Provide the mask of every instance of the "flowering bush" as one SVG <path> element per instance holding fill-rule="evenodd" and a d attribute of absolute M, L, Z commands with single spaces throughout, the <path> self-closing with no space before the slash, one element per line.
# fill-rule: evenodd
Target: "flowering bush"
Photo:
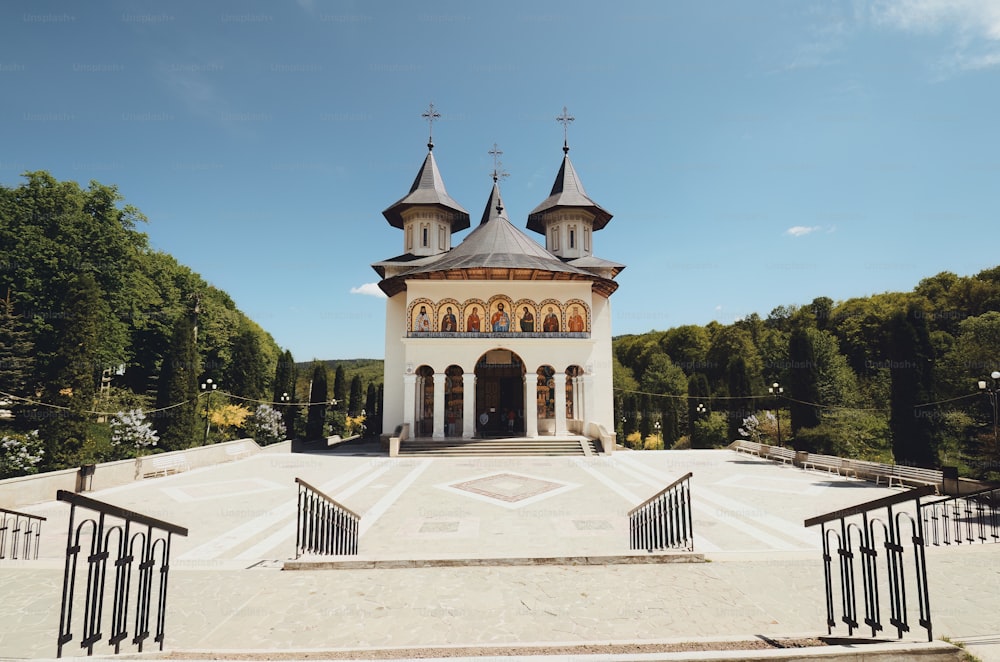
<path fill-rule="evenodd" d="M 751 415 L 743 419 L 741 427 L 739 429 L 740 434 L 747 438 L 748 440 L 759 443 L 761 439 L 760 421 L 755 415 L 751 414 Z"/>
<path fill-rule="evenodd" d="M 4 478 L 32 474 L 37 472 L 44 453 L 37 431 L 32 431 L 25 434 L 9 433 L 0 434 L 0 478 Z"/>
<path fill-rule="evenodd" d="M 359 416 L 352 417 L 347 415 L 345 425 L 347 436 L 360 435 L 364 433 L 366 416 Z"/>
<path fill-rule="evenodd" d="M 132 455 L 140 455 L 144 451 L 156 446 L 159 438 L 153 429 L 152 424 L 146 421 L 143 409 L 132 409 L 127 411 L 121 411 L 114 415 L 110 422 L 111 434 L 111 444 L 116 447 L 129 450 Z"/>
<path fill-rule="evenodd" d="M 244 429 L 247 435 L 259 443 L 265 445 L 283 440 L 285 436 L 285 426 L 281 413 L 267 404 L 261 404 L 245 422 Z"/>

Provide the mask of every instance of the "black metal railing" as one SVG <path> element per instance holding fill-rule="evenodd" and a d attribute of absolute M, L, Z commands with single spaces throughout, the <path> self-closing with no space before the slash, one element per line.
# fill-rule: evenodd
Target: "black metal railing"
<path fill-rule="evenodd" d="M 305 554 L 328 555 L 353 555 L 358 553 L 359 524 L 360 516 L 301 479 L 295 478 L 298 488 L 298 505 L 296 547 L 296 559 Z"/>
<path fill-rule="evenodd" d="M 629 512 L 631 549 L 645 549 L 649 551 L 669 549 L 684 549 L 692 552 L 694 546 L 691 507 L 690 479 L 693 474 L 689 472 Z"/>
<path fill-rule="evenodd" d="M 863 598 L 864 613 L 863 624 L 871 628 L 872 638 L 884 629 L 882 596 L 888 593 L 889 609 L 889 624 L 896 628 L 899 639 L 910 630 L 907 587 L 909 583 L 915 584 L 919 626 L 925 628 L 929 641 L 933 641 L 922 520 L 918 514 L 921 508 L 920 499 L 935 492 L 935 487 L 930 485 L 805 520 L 805 527 L 821 526 L 828 631 L 831 635 L 837 624 L 834 576 L 839 569 L 840 620 L 848 626 L 849 636 L 859 629 L 857 596 L 860 588 Z M 912 511 L 894 510 L 898 505 L 912 502 Z M 907 549 L 912 549 L 912 562 L 907 564 Z M 833 562 L 835 553 L 839 561 L 835 570 Z M 856 559 L 860 564 L 860 583 L 856 563 Z"/>
<path fill-rule="evenodd" d="M 39 550 L 42 522 L 47 519 L 44 517 L 0 508 L 0 559 L 7 559 L 8 548 L 10 560 L 30 560 L 37 559 Z"/>
<path fill-rule="evenodd" d="M 64 646 L 73 640 L 74 608 L 82 608 L 80 647 L 92 655 L 96 644 L 108 636 L 107 642 L 118 655 L 122 642 L 129 638 L 129 621 L 133 623 L 131 641 L 141 654 L 145 642 L 150 636 L 150 618 L 155 620 L 154 640 L 163 651 L 171 540 L 173 535 L 188 536 L 185 528 L 64 490 L 58 490 L 57 499 L 69 503 L 70 507 L 57 651 L 57 657 L 62 657 Z M 82 557 L 86 564 L 86 589 L 82 605 L 75 589 L 78 575 L 84 581 L 84 571 L 78 567 L 84 545 L 89 548 Z M 103 633 L 105 606 L 110 607 L 110 634 Z M 76 523 L 78 509 L 84 509 L 95 513 Z M 109 587 L 109 569 L 115 574 Z"/>
<path fill-rule="evenodd" d="M 1000 488 L 993 488 L 973 493 L 921 504 L 920 513 L 924 528 L 927 533 L 927 543 L 936 546 L 1000 542 Z"/>

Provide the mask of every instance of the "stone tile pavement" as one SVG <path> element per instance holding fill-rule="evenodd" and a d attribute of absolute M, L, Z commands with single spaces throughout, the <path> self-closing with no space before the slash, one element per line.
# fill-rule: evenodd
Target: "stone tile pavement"
<path fill-rule="evenodd" d="M 92 497 L 188 527 L 191 535 L 174 539 L 167 620 L 167 648 L 181 650 L 298 649 L 566 642 L 577 643 L 736 635 L 826 634 L 818 532 L 802 527 L 805 518 L 899 491 L 820 472 L 806 471 L 724 451 L 642 452 L 587 458 L 387 458 L 350 444 L 331 454 L 269 454 L 93 493 Z M 418 559 L 628 554 L 626 512 L 686 471 L 693 471 L 695 545 L 712 563 L 652 565 L 425 568 L 281 572 L 281 562 L 294 556 L 295 477 L 302 477 L 362 515 L 361 558 Z M 53 657 L 68 507 L 53 501 L 24 509 L 47 516 L 39 561 L 0 563 L 0 657 Z M 965 639 L 983 660 L 1000 660 L 1000 546 L 928 551 L 934 635 Z"/>

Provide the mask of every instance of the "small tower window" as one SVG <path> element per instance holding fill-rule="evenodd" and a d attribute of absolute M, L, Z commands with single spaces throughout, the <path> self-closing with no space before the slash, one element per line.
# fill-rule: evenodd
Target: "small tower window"
<path fill-rule="evenodd" d="M 551 235 L 551 250 L 555 251 L 559 250 L 559 227 L 557 226 L 552 228 Z"/>
<path fill-rule="evenodd" d="M 571 228 L 569 230 L 569 248 L 574 250 L 575 246 L 575 229 Z"/>
<path fill-rule="evenodd" d="M 439 250 L 443 251 L 447 249 L 447 233 L 445 227 L 438 225 L 439 243 Z"/>
<path fill-rule="evenodd" d="M 406 229 L 406 251 L 412 250 L 413 246 L 413 229 L 412 225 L 408 225 Z"/>
<path fill-rule="evenodd" d="M 429 229 L 426 227 L 422 227 L 422 246 L 425 247 L 429 246 Z"/>

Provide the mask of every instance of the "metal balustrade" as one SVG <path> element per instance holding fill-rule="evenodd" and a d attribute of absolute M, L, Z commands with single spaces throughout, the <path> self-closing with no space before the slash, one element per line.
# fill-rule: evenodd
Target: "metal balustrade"
<path fill-rule="evenodd" d="M 629 512 L 631 549 L 645 549 L 650 552 L 655 550 L 678 549 L 693 551 L 694 546 L 691 507 L 690 480 L 693 474 L 689 472 Z"/>
<path fill-rule="evenodd" d="M 327 555 L 353 555 L 358 554 L 359 522 L 361 517 L 300 478 L 295 478 L 298 488 L 298 506 L 296 544 L 296 559 L 304 554 Z"/>
<path fill-rule="evenodd" d="M 924 528 L 927 533 L 928 543 L 935 546 L 942 546 L 981 543 L 1000 543 L 1000 488 L 993 488 L 962 496 L 958 496 L 921 504 L 920 513 Z"/>
<path fill-rule="evenodd" d="M 185 528 L 64 490 L 58 490 L 57 499 L 69 503 L 70 507 L 57 650 L 57 657 L 62 657 L 64 646 L 73 641 L 74 609 L 83 607 L 80 646 L 92 656 L 95 646 L 107 636 L 107 643 L 117 655 L 124 641 L 129 639 L 129 620 L 133 623 L 131 640 L 140 654 L 150 634 L 150 619 L 155 620 L 154 640 L 162 652 L 165 638 L 165 618 L 172 535 L 188 536 Z M 106 607 L 110 608 L 110 633 L 106 636 L 103 630 Z M 76 590 L 78 578 L 86 583 L 83 604 Z M 78 510 L 90 511 L 83 520 L 77 523 Z M 81 557 L 86 565 L 85 575 L 80 566 Z"/>
<path fill-rule="evenodd" d="M 32 560 L 37 559 L 39 550 L 42 522 L 47 521 L 45 517 L 0 508 L 0 559 L 8 558 L 7 553 L 9 548 L 11 560 Z"/>
<path fill-rule="evenodd" d="M 871 628 L 871 636 L 875 637 L 884 629 L 883 596 L 887 593 L 889 605 L 889 625 L 896 627 L 899 639 L 910 630 L 908 585 L 915 585 L 919 627 L 925 628 L 929 642 L 933 640 L 925 554 L 925 542 L 920 499 L 934 493 L 935 487 L 930 485 L 805 520 L 805 527 L 821 525 L 824 578 L 828 631 L 831 635 L 837 624 L 835 585 L 839 585 L 841 614 L 839 620 L 847 625 L 849 636 L 862 626 L 858 620 L 858 592 L 862 594 L 864 611 L 863 624 Z M 899 505 L 913 502 L 908 510 L 896 509 Z M 860 582 L 856 562 L 860 564 Z M 838 560 L 836 567 L 833 562 L 835 555 Z M 911 561 L 906 562 L 912 550 Z"/>

